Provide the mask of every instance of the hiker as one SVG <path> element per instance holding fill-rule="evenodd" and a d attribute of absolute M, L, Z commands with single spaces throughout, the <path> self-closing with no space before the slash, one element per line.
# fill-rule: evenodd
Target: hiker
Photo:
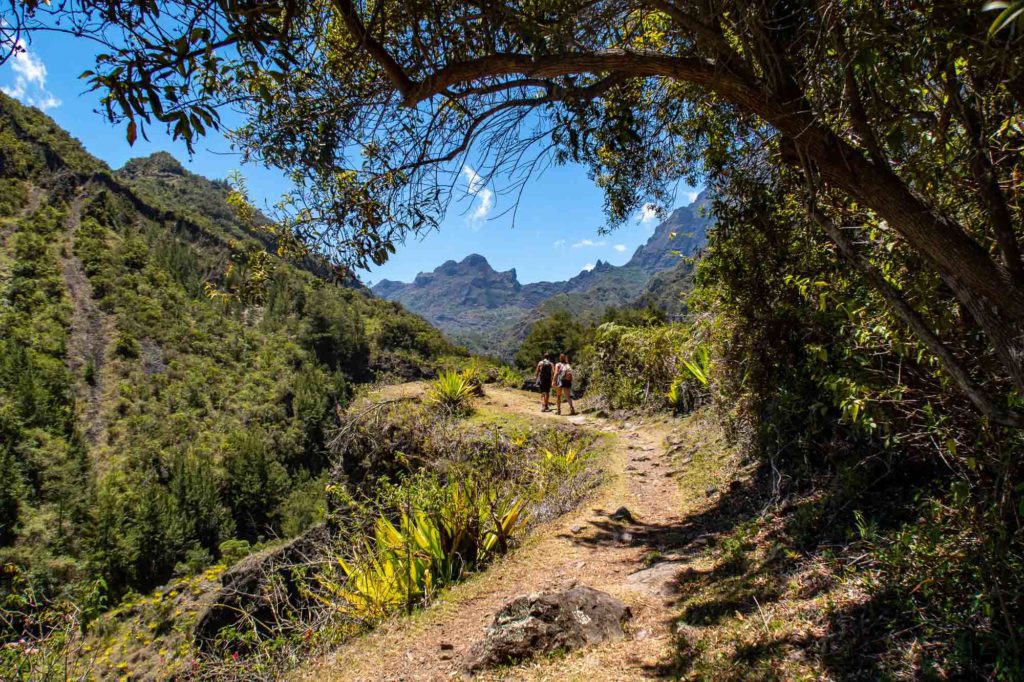
<path fill-rule="evenodd" d="M 554 371 L 550 353 L 546 353 L 538 363 L 535 370 L 535 382 L 541 392 L 542 412 L 546 412 L 550 411 L 549 402 L 553 379 Z"/>
<path fill-rule="evenodd" d="M 559 358 L 559 363 L 555 366 L 556 388 L 556 414 L 562 415 L 561 409 L 562 399 L 564 394 L 570 409 L 570 415 L 576 414 L 572 398 L 572 392 L 573 370 L 571 365 L 569 355 L 562 353 Z"/>

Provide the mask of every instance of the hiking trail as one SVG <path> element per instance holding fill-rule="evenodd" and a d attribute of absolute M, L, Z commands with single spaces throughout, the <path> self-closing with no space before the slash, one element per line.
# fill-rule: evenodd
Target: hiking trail
<path fill-rule="evenodd" d="M 67 239 L 60 265 L 62 276 L 71 304 L 71 317 L 66 354 L 68 367 L 74 376 L 87 380 L 75 383 L 78 387 L 76 398 L 81 410 L 81 421 L 86 439 L 93 447 L 105 442 L 106 426 L 101 410 L 105 383 L 104 370 L 107 349 L 114 332 L 114 318 L 100 309 L 93 297 L 93 291 L 81 260 L 74 252 L 73 247 L 75 236 L 80 225 L 85 195 L 79 195 L 69 205 L 66 220 Z"/>
<path fill-rule="evenodd" d="M 465 583 L 454 586 L 426 609 L 408 617 L 397 617 L 295 671 L 294 680 L 441 680 L 461 677 L 472 645 L 482 638 L 497 611 L 516 596 L 580 584 L 604 591 L 628 604 L 633 614 L 626 638 L 563 656 L 547 657 L 476 674 L 475 679 L 565 680 L 574 679 L 624 680 L 658 676 L 658 670 L 669 662 L 673 654 L 672 584 L 680 573 L 697 562 L 706 542 L 698 529 L 688 526 L 683 512 L 696 513 L 676 478 L 679 473 L 670 451 L 684 446 L 671 440 L 674 423 L 666 418 L 636 418 L 621 423 L 589 413 L 572 417 L 540 412 L 537 395 L 488 385 L 487 394 L 480 402 L 485 408 L 566 423 L 611 436 L 609 452 L 596 462 L 605 474 L 605 482 L 574 511 L 535 528 L 520 547 Z M 411 396 L 423 391 L 423 384 L 414 383 L 385 388 L 388 397 Z M 614 512 L 625 506 L 633 517 L 632 522 L 612 519 Z"/>

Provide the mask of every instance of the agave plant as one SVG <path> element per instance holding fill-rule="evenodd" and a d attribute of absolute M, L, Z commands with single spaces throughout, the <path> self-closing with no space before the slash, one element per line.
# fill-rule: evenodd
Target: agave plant
<path fill-rule="evenodd" d="M 440 374 L 437 379 L 432 382 L 429 397 L 432 403 L 450 414 L 464 414 L 470 410 L 470 402 L 475 392 L 474 387 L 464 375 L 453 371 L 445 371 Z"/>
<path fill-rule="evenodd" d="M 692 376 L 703 386 L 707 386 L 709 382 L 709 378 L 710 362 L 709 353 L 706 347 L 702 346 L 696 350 L 691 358 L 683 360 L 683 364 Z"/>
<path fill-rule="evenodd" d="M 495 489 L 481 489 L 470 479 L 447 484 L 436 509 L 407 509 L 400 512 L 397 525 L 383 514 L 376 519 L 372 538 L 357 546 L 354 559 L 337 561 L 345 577 L 341 584 L 328 578 L 321 580 L 328 593 L 340 599 L 354 617 L 366 622 L 375 622 L 400 609 L 410 610 L 428 600 L 434 592 L 459 580 L 496 554 L 506 552 L 512 538 L 525 528 L 527 518 L 525 500 L 502 495 Z"/>
<path fill-rule="evenodd" d="M 479 396 L 484 396 L 484 391 L 483 386 L 485 379 L 485 374 L 479 365 L 473 364 L 465 368 L 461 373 L 462 378 L 469 384 L 474 395 Z"/>
<path fill-rule="evenodd" d="M 688 401 L 688 397 L 685 386 L 680 380 L 674 381 L 665 395 L 669 406 L 676 415 L 686 410 Z"/>
<path fill-rule="evenodd" d="M 553 448 L 543 448 L 540 452 L 541 457 L 532 469 L 536 489 L 541 497 L 545 497 L 553 486 L 557 486 L 560 482 L 573 479 L 584 465 L 586 454 L 581 446 L 566 442 L 555 444 Z"/>

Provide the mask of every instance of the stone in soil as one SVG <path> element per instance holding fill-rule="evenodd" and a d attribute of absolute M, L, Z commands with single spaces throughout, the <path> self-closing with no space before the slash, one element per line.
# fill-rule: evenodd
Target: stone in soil
<path fill-rule="evenodd" d="M 623 506 L 614 511 L 610 518 L 613 520 L 618 521 L 622 521 L 630 523 L 634 523 L 634 518 L 630 511 L 627 507 Z"/>
<path fill-rule="evenodd" d="M 668 597 L 675 593 L 675 586 L 677 578 L 681 571 L 680 565 L 669 561 L 664 561 L 653 565 L 649 568 L 633 573 L 626 577 L 626 587 L 631 590 L 652 596 Z"/>
<path fill-rule="evenodd" d="M 468 670 L 473 671 L 519 661 L 548 653 L 572 651 L 606 641 L 624 639 L 623 624 L 631 615 L 630 609 L 620 601 L 608 594 L 586 586 L 575 586 L 569 589 L 520 596 L 514 599 L 499 610 L 484 639 L 474 645 L 470 652 Z"/>

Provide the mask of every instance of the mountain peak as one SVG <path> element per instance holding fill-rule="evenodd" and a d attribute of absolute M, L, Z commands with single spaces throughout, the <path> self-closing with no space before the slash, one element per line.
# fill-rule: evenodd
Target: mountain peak
<path fill-rule="evenodd" d="M 166 151 L 158 151 L 144 157 L 136 157 L 126 162 L 119 172 L 128 176 L 154 176 L 169 175 L 182 176 L 190 174 L 179 161 Z"/>
<path fill-rule="evenodd" d="M 460 265 L 468 267 L 493 269 L 485 257 L 479 254 L 474 253 L 467 256 L 461 261 Z"/>

